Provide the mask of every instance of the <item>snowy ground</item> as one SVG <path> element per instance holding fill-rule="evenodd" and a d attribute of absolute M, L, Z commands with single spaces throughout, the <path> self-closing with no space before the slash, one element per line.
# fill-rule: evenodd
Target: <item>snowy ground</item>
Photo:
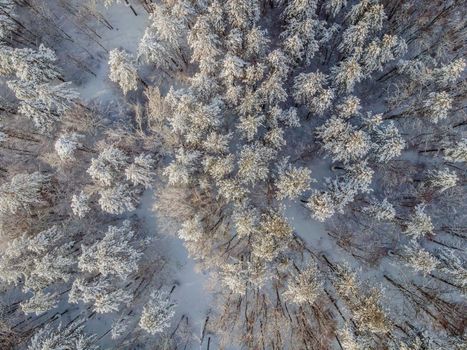
<path fill-rule="evenodd" d="M 102 26 L 99 35 L 103 38 L 99 40 L 105 48 L 109 51 L 115 48 L 120 48 L 125 50 L 132 54 L 136 54 L 139 41 L 143 34 L 147 24 L 148 14 L 141 6 L 134 6 L 139 16 L 135 16 L 128 7 L 122 4 L 116 4 L 108 8 L 102 8 L 101 11 L 105 18 L 107 18 L 114 29 L 111 30 Z M 101 102 L 111 101 L 115 96 L 115 92 L 120 93 L 116 85 L 109 80 L 108 76 L 109 72 L 107 63 L 108 55 L 104 50 L 98 47 L 99 52 L 98 54 L 99 60 L 95 69 L 96 77 L 88 75 L 88 79 L 82 82 L 78 89 L 82 98 L 87 101 L 94 100 Z"/>
<path fill-rule="evenodd" d="M 175 274 L 170 276 L 172 280 L 167 282 L 169 286 L 171 282 L 176 285 L 171 298 L 177 305 L 177 312 L 173 320 L 173 328 L 177 324 L 183 315 L 187 317 L 194 334 L 194 338 L 201 338 L 203 328 L 206 318 L 210 312 L 210 307 L 213 297 L 207 289 L 208 279 L 207 275 L 197 270 L 195 262 L 189 256 L 181 240 L 178 239 L 176 235 L 164 235 L 160 239 L 157 244 L 162 247 L 163 253 L 166 258 L 170 259 L 170 265 L 175 266 Z M 158 227 L 157 218 L 152 209 L 154 202 L 153 192 L 148 189 L 141 200 L 141 204 L 136 212 L 139 217 L 145 220 L 149 234 Z M 199 345 L 196 345 L 197 341 L 192 342 L 193 349 L 199 349 Z"/>

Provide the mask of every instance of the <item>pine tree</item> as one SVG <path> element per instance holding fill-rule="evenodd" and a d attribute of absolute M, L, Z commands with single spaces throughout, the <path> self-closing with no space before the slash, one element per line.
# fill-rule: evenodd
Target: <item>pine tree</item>
<path fill-rule="evenodd" d="M 381 202 L 377 201 L 373 201 L 367 206 L 363 208 L 363 211 L 367 213 L 372 217 L 379 221 L 390 221 L 395 220 L 396 212 L 392 204 L 385 197 Z"/>
<path fill-rule="evenodd" d="M 447 168 L 442 169 L 435 171 L 431 171 L 429 175 L 429 181 L 430 185 L 434 187 L 439 188 L 441 192 L 443 192 L 450 188 L 454 187 L 458 184 L 459 179 L 455 171 L 451 171 Z"/>
<path fill-rule="evenodd" d="M 150 16 L 150 24 L 147 28 L 139 44 L 138 54 L 161 69 L 170 70 L 174 71 L 181 68 L 184 64 L 184 58 L 179 46 L 184 33 L 186 33 L 186 29 L 183 21 L 173 14 L 165 4 L 154 4 L 152 12 Z"/>
<path fill-rule="evenodd" d="M 58 303 L 57 297 L 57 293 L 44 293 L 41 291 L 35 293 L 32 297 L 27 300 L 20 303 L 22 311 L 27 314 L 34 313 L 38 315 L 54 308 L 57 307 Z"/>
<path fill-rule="evenodd" d="M 309 110 L 314 113 L 323 114 L 331 105 L 334 98 L 334 93 L 333 89 L 326 89 L 328 77 L 324 74 L 318 71 L 317 72 L 308 74 L 302 73 L 297 76 L 294 81 L 294 97 L 297 102 L 306 104 Z"/>
<path fill-rule="evenodd" d="M 465 69 L 466 65 L 464 58 L 458 58 L 447 64 L 439 68 L 434 69 L 433 76 L 437 83 L 443 87 L 456 82 L 462 75 Z"/>
<path fill-rule="evenodd" d="M 290 163 L 286 160 L 280 164 L 278 170 L 278 177 L 275 185 L 278 190 L 276 197 L 281 200 L 285 198 L 294 199 L 310 188 L 310 184 L 312 181 L 311 176 L 311 172 L 309 169 L 302 167 L 293 167 Z"/>
<path fill-rule="evenodd" d="M 409 219 L 406 224 L 406 228 L 404 232 L 414 239 L 421 237 L 427 234 L 432 234 L 434 227 L 432 223 L 431 218 L 425 212 L 425 205 L 419 203 L 415 208 L 415 212 Z"/>
<path fill-rule="evenodd" d="M 348 350 L 363 350 L 357 338 L 348 325 L 344 327 L 340 329 L 339 328 L 338 335 L 339 341 L 343 348 L 343 349 Z"/>
<path fill-rule="evenodd" d="M 170 327 L 170 322 L 175 313 L 175 304 L 170 302 L 168 293 L 158 290 L 152 293 L 149 301 L 144 307 L 139 324 L 142 329 L 151 334 L 157 334 L 163 332 Z"/>
<path fill-rule="evenodd" d="M 87 278 L 80 277 L 75 280 L 69 293 L 69 303 L 76 303 L 83 301 L 86 303 L 93 303 L 93 308 L 96 313 L 109 313 L 119 311 L 122 305 L 131 303 L 133 299 L 132 293 L 125 289 L 123 285 L 119 284 L 120 280 L 115 280 L 110 277 L 101 277 Z"/>
<path fill-rule="evenodd" d="M 357 275 L 347 267 L 338 266 L 337 273 L 334 283 L 337 292 L 345 301 L 350 310 L 357 329 L 361 332 L 369 332 L 377 334 L 384 334 L 390 331 L 392 326 L 387 314 L 382 305 L 382 301 L 383 293 L 381 289 L 377 288 L 369 288 L 359 281 Z"/>
<path fill-rule="evenodd" d="M 328 0 L 330 1 L 326 1 L 325 6 L 327 12 L 333 16 L 336 17 L 338 14 L 342 9 L 344 7 L 347 5 L 347 0 Z"/>
<path fill-rule="evenodd" d="M 261 29 L 255 26 L 249 30 L 245 37 L 245 53 L 247 57 L 252 58 L 262 58 L 266 54 L 270 41 L 267 30 Z"/>
<path fill-rule="evenodd" d="M 64 230 L 54 226 L 44 231 L 42 231 L 31 237 L 24 235 L 16 238 L 9 243 L 0 262 L 0 279 L 7 283 L 11 283 L 15 285 L 22 285 L 23 291 L 30 291 L 39 292 L 43 289 L 57 282 L 66 282 L 70 280 L 73 274 L 73 266 L 75 263 L 75 258 L 70 254 L 73 246 L 74 242 L 67 239 Z"/>
<path fill-rule="evenodd" d="M 321 43 L 326 41 L 329 36 L 328 30 L 325 26 L 325 22 L 318 19 L 317 9 L 318 3 L 316 0 L 310 0 L 298 1 L 294 0 L 287 3 L 282 15 L 287 24 L 284 31 L 281 34 L 284 44 L 284 49 L 293 61 L 297 63 L 304 61 L 309 65 L 315 54 L 319 49 Z"/>
<path fill-rule="evenodd" d="M 81 270 L 93 273 L 99 273 L 103 276 L 114 275 L 126 280 L 127 276 L 138 269 L 138 261 L 141 257 L 141 253 L 133 246 L 132 241 L 136 233 L 131 229 L 129 221 L 124 221 L 121 227 L 111 226 L 110 225 L 104 237 L 90 246 L 82 246 L 82 253 L 79 259 L 78 266 Z"/>
<path fill-rule="evenodd" d="M 54 145 L 56 152 L 60 159 L 65 161 L 70 160 L 74 160 L 75 156 L 75 153 L 78 148 L 82 146 L 78 140 L 84 136 L 73 132 L 72 133 L 68 133 L 60 135 L 57 139 Z"/>
<path fill-rule="evenodd" d="M 129 326 L 130 326 L 127 318 L 121 318 L 116 320 L 112 323 L 111 338 L 114 339 L 118 339 L 122 337 L 125 333 L 129 331 Z"/>
<path fill-rule="evenodd" d="M 330 217 L 334 214 L 336 210 L 336 206 L 329 192 L 322 192 L 314 191 L 308 199 L 306 206 L 311 210 L 311 214 L 313 218 L 319 221 L 324 221 Z"/>
<path fill-rule="evenodd" d="M 131 55 L 124 51 L 119 49 L 114 49 L 109 52 L 109 62 L 108 62 L 110 71 L 109 76 L 110 80 L 118 84 L 122 90 L 125 95 L 130 91 L 135 91 L 138 87 L 138 81 L 139 77 L 137 71 L 134 60 Z"/>
<path fill-rule="evenodd" d="M 188 220 L 183 222 L 181 227 L 178 232 L 178 236 L 185 241 L 197 241 L 201 239 L 204 235 L 204 231 L 200 217 L 198 215 Z"/>
<path fill-rule="evenodd" d="M 453 250 L 442 250 L 438 257 L 443 266 L 440 270 L 457 286 L 464 289 L 467 285 L 467 270 L 463 264 L 462 258 L 457 255 Z"/>
<path fill-rule="evenodd" d="M 449 111 L 452 107 L 452 99 L 447 92 L 441 91 L 443 92 L 431 92 L 428 97 L 424 102 L 424 106 L 427 110 L 428 116 L 432 122 L 437 123 L 441 120 L 446 119 Z"/>
<path fill-rule="evenodd" d="M 45 205 L 48 203 L 45 195 L 50 187 L 50 176 L 37 172 L 29 174 L 17 174 L 12 177 L 9 183 L 5 183 L 0 186 L 0 213 L 3 214 L 9 213 L 14 214 L 20 211 L 30 212 L 35 207 Z"/>
<path fill-rule="evenodd" d="M 361 106 L 360 102 L 361 102 L 359 98 L 355 96 L 347 96 L 341 103 L 336 106 L 337 113 L 339 117 L 344 119 L 348 119 L 353 116 L 358 116 L 360 113 Z"/>
<path fill-rule="evenodd" d="M 73 214 L 79 217 L 79 218 L 83 218 L 88 213 L 92 210 L 91 209 L 89 205 L 90 197 L 89 195 L 82 191 L 78 194 L 74 194 L 72 197 L 71 202 L 71 207 Z"/>
<path fill-rule="evenodd" d="M 134 161 L 125 169 L 125 173 L 127 180 L 131 181 L 135 185 L 141 185 L 145 188 L 151 188 L 155 173 L 154 174 L 155 160 L 148 154 L 140 154 L 139 156 L 135 157 Z"/>
<path fill-rule="evenodd" d="M 340 88 L 343 92 L 350 93 L 353 91 L 355 84 L 361 81 L 364 77 L 361 65 L 358 62 L 355 58 L 348 58 L 337 65 L 331 68 L 331 72 L 333 75 L 335 85 Z"/>
<path fill-rule="evenodd" d="M 281 212 L 275 210 L 271 210 L 261 216 L 259 224 L 259 234 L 253 236 L 252 250 L 252 254 L 256 256 L 261 261 L 271 261 L 277 257 L 286 247 L 289 239 L 291 238 L 293 230 Z"/>
<path fill-rule="evenodd" d="M 76 320 L 63 327 L 61 324 L 56 328 L 49 324 L 42 328 L 33 335 L 27 349 L 30 350 L 64 349 L 89 350 L 96 350 L 99 348 L 94 344 L 97 338 L 95 335 L 86 335 L 84 332 L 84 324 L 83 320 Z"/>
<path fill-rule="evenodd" d="M 259 1 L 255 0 L 227 0 L 225 4 L 226 13 L 229 20 L 232 26 L 240 29 L 244 30 L 248 29 L 252 27 L 258 22 L 260 15 L 260 10 Z"/>
<path fill-rule="evenodd" d="M 373 177 L 374 171 L 368 164 L 366 160 L 354 163 L 345 167 L 346 172 L 342 178 L 344 185 L 357 192 L 368 193 L 372 191 L 370 187 Z"/>
<path fill-rule="evenodd" d="M 230 174 L 234 169 L 234 157 L 231 153 L 230 155 L 224 157 L 220 156 L 221 157 L 206 156 L 203 160 L 203 166 L 205 171 L 214 179 L 218 181 L 224 178 Z"/>
<path fill-rule="evenodd" d="M 258 231 L 259 217 L 258 213 L 256 208 L 247 206 L 246 204 L 242 206 L 236 208 L 233 215 L 233 219 L 235 224 L 236 233 L 241 237 L 247 237 L 252 234 L 254 234 Z"/>
<path fill-rule="evenodd" d="M 207 74 L 213 72 L 218 65 L 218 58 L 221 52 L 220 50 L 221 44 L 219 37 L 213 30 L 210 23 L 210 18 L 206 16 L 199 16 L 196 22 L 188 34 L 188 42 L 193 52 L 191 57 L 193 62 L 199 62 L 199 68 L 202 73 Z"/>
<path fill-rule="evenodd" d="M 422 248 L 414 243 L 408 246 L 403 250 L 403 254 L 406 260 L 406 264 L 410 267 L 414 269 L 415 271 L 420 272 L 424 275 L 430 274 L 436 267 L 439 263 L 438 260 L 427 251 Z"/>
<path fill-rule="evenodd" d="M 10 80 L 7 83 L 8 87 L 12 90 L 20 101 L 20 105 L 18 112 L 33 120 L 37 128 L 44 133 L 50 133 L 54 127 L 56 122 L 61 119 L 62 114 L 68 111 L 77 104 L 78 94 L 75 89 L 71 87 L 71 83 L 65 82 L 57 84 L 47 81 L 49 77 L 44 77 L 45 82 L 35 79 L 29 79 L 29 75 L 24 78 L 26 79 Z M 31 74 L 29 71 L 27 74 Z"/>
<path fill-rule="evenodd" d="M 407 146 L 399 130 L 392 121 L 386 124 L 382 124 L 379 120 L 375 122 L 375 119 L 379 118 L 379 116 L 373 116 L 372 119 L 373 126 L 371 128 L 371 136 L 374 141 L 371 146 L 372 150 L 371 157 L 375 158 L 378 162 L 384 163 L 401 155 L 402 151 Z"/>
<path fill-rule="evenodd" d="M 286 291 L 284 293 L 284 297 L 288 300 L 299 305 L 307 303 L 313 304 L 321 294 L 323 290 L 323 283 L 319 275 L 319 271 L 315 265 L 311 265 L 293 277 L 292 281 L 290 281 Z"/>
<path fill-rule="evenodd" d="M 237 295 L 244 295 L 249 284 L 255 287 L 259 288 L 263 286 L 269 277 L 265 268 L 257 259 L 251 262 L 243 262 L 235 261 L 231 263 L 226 263 L 222 265 L 219 274 L 223 285 L 228 288 L 228 290 Z"/>
<path fill-rule="evenodd" d="M 320 138 L 323 143 L 323 148 L 332 155 L 333 161 L 341 161 L 345 163 L 360 159 L 366 155 L 370 148 L 370 139 L 364 130 L 356 130 L 352 125 L 337 117 L 332 117 L 325 122 L 326 123 L 316 129 L 317 136 Z"/>
<path fill-rule="evenodd" d="M 467 162 L 467 138 L 464 138 L 464 139 L 454 142 L 451 144 L 447 145 L 447 146 L 444 150 L 444 157 L 447 161 L 454 162 Z"/>
<path fill-rule="evenodd" d="M 252 185 L 267 178 L 269 171 L 268 163 L 273 157 L 274 153 L 271 149 L 257 144 L 252 145 L 246 145 L 242 148 L 238 162 L 238 175 L 241 182 Z"/>
<path fill-rule="evenodd" d="M 263 123 L 265 119 L 264 115 L 248 115 L 246 116 L 241 116 L 238 125 L 237 123 L 237 127 L 242 133 L 242 134 L 246 140 L 251 141 L 254 139 Z"/>
<path fill-rule="evenodd" d="M 94 180 L 103 185 L 108 186 L 112 185 L 116 181 L 120 174 L 120 173 L 127 164 L 127 156 L 119 149 L 111 145 L 111 146 L 106 147 L 99 153 L 98 157 L 91 160 L 91 164 L 87 171 L 87 172 Z"/>
<path fill-rule="evenodd" d="M 20 80 L 25 81 L 29 81 L 37 84 L 51 82 L 61 77 L 61 75 L 56 64 L 57 58 L 53 50 L 50 49 L 41 44 L 37 50 L 27 48 L 21 49 L 16 48 L 10 51 L 11 57 L 10 56 L 11 69 Z"/>
<path fill-rule="evenodd" d="M 195 161 L 199 158 L 200 154 L 197 152 L 186 152 L 181 148 L 176 153 L 175 160 L 168 166 L 164 170 L 164 175 L 168 177 L 168 181 L 170 185 L 179 184 L 183 185 L 189 183 L 190 181 L 191 174 L 194 170 Z"/>

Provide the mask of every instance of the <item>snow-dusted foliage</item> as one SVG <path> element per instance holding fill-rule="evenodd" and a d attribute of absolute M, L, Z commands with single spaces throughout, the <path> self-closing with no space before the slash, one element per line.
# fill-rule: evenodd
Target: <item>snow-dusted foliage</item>
<path fill-rule="evenodd" d="M 42 83 L 52 81 L 60 76 L 59 70 L 55 63 L 57 59 L 56 55 L 53 50 L 41 44 L 37 50 L 26 48 L 20 48 L 10 49 L 5 47 L 3 53 L 7 56 L 4 62 L 9 65 L 2 68 L 13 74 L 22 81 L 29 81 L 33 83 Z"/>
<path fill-rule="evenodd" d="M 200 219 L 197 215 L 195 217 L 182 223 L 180 230 L 178 232 L 178 236 L 182 239 L 186 241 L 198 241 L 203 235 L 203 228 L 201 224 Z"/>
<path fill-rule="evenodd" d="M 447 118 L 448 113 L 452 106 L 452 99 L 447 92 L 441 91 L 443 92 L 434 92 L 430 93 L 428 97 L 424 102 L 424 106 L 427 110 L 428 117 L 435 123 L 436 123 L 440 120 Z"/>
<path fill-rule="evenodd" d="M 364 211 L 374 218 L 379 221 L 389 221 L 394 220 L 396 216 L 396 212 L 394 207 L 385 197 L 381 202 L 375 201 L 371 203 L 366 207 L 363 208 L 363 212 Z"/>
<path fill-rule="evenodd" d="M 169 179 L 169 184 L 188 184 L 190 180 L 190 172 L 194 168 L 194 164 L 198 157 L 199 157 L 199 153 L 195 152 L 186 152 L 182 149 L 179 149 L 175 157 L 175 159 L 170 165 L 165 168 L 164 173 Z"/>
<path fill-rule="evenodd" d="M 25 48 L 26 49 L 6 49 L 1 54 L 6 56 L 2 61 L 2 69 L 6 75 L 15 75 L 17 79 L 7 81 L 7 85 L 14 93 L 20 102 L 18 109 L 19 113 L 31 119 L 39 130 L 44 133 L 50 133 L 54 128 L 54 124 L 61 119 L 62 115 L 76 105 L 79 95 L 76 90 L 72 87 L 70 82 L 55 82 L 62 77 L 55 63 L 57 59 L 55 53 L 50 49 L 41 44 L 37 50 Z"/>
<path fill-rule="evenodd" d="M 99 348 L 95 345 L 96 335 L 86 335 L 84 332 L 84 320 L 77 320 L 70 323 L 65 326 L 59 325 L 56 328 L 49 324 L 42 328 L 33 336 L 27 350 L 70 349 L 83 350 L 85 349 L 94 350 Z"/>
<path fill-rule="evenodd" d="M 83 278 L 79 277 L 74 281 L 69 294 L 69 302 L 77 304 L 81 301 L 93 304 L 93 310 L 98 313 L 110 313 L 118 311 L 122 308 L 123 305 L 128 305 L 133 300 L 133 296 L 131 292 L 125 289 L 120 280 L 115 280 L 109 277 Z"/>
<path fill-rule="evenodd" d="M 430 185 L 436 188 L 439 188 L 441 192 L 442 192 L 448 189 L 456 186 L 459 180 L 459 178 L 454 170 L 451 171 L 447 168 L 441 169 L 436 171 L 432 171 L 429 176 Z"/>
<path fill-rule="evenodd" d="M 50 299 L 51 295 L 42 294 L 41 290 L 57 282 L 66 282 L 70 280 L 73 272 L 74 258 L 70 255 L 74 242 L 70 241 L 66 242 L 64 229 L 54 226 L 49 229 L 38 233 L 33 237 L 29 238 L 25 234 L 11 241 L 7 246 L 0 262 L 0 279 L 4 282 L 22 286 L 24 291 L 34 291 L 35 294 L 38 293 L 37 298 L 45 298 L 49 300 L 48 305 L 52 307 L 57 304 Z M 32 308 L 36 302 L 34 298 L 27 304 Z M 44 308 L 47 304 L 43 303 L 40 307 Z"/>
<path fill-rule="evenodd" d="M 319 270 L 313 265 L 308 267 L 295 276 L 288 286 L 288 287 L 284 295 L 285 298 L 290 301 L 297 304 L 311 303 L 311 304 L 315 302 L 322 292 L 323 284 L 319 275 Z"/>
<path fill-rule="evenodd" d="M 294 98 L 299 102 L 306 104 L 309 110 L 317 114 L 321 114 L 330 107 L 334 96 L 334 90 L 327 88 L 325 88 L 328 77 L 321 72 L 317 71 L 316 73 L 302 74 L 298 75 L 295 79 L 294 86 Z"/>
<path fill-rule="evenodd" d="M 131 181 L 135 185 L 141 185 L 147 188 L 151 188 L 153 179 L 155 175 L 154 172 L 155 160 L 148 154 L 142 154 L 134 158 L 136 159 L 125 169 L 125 173 L 127 180 Z"/>
<path fill-rule="evenodd" d="M 313 218 L 320 221 L 324 221 L 333 215 L 336 211 L 336 207 L 333 200 L 331 196 L 328 192 L 322 192 L 314 191 L 310 197 L 308 198 L 307 207 L 311 210 Z"/>
<path fill-rule="evenodd" d="M 301 167 L 293 167 L 289 162 L 288 164 L 286 159 L 282 164 L 279 165 L 278 174 L 278 178 L 276 182 L 276 186 L 278 190 L 277 195 L 278 199 L 289 198 L 293 199 L 297 197 L 305 191 L 309 189 L 310 184 L 311 180 L 311 171 L 305 168 Z"/>
<path fill-rule="evenodd" d="M 100 191 L 100 197 L 98 202 L 101 207 L 103 211 L 112 214 L 121 214 L 127 211 L 133 211 L 136 207 L 136 197 L 135 193 L 128 185 L 124 184 L 119 184 L 114 187 L 106 188 Z"/>
<path fill-rule="evenodd" d="M 23 312 L 27 314 L 34 313 L 38 315 L 51 309 L 55 308 L 58 304 L 58 299 L 56 293 L 44 293 L 41 291 L 37 291 L 32 297 L 26 301 L 20 304 Z"/>
<path fill-rule="evenodd" d="M 460 140 L 455 143 L 448 145 L 444 150 L 444 157 L 447 161 L 456 162 L 467 162 L 467 139 L 465 138 Z"/>
<path fill-rule="evenodd" d="M 5 183 L 0 186 L 0 213 L 5 214 L 9 213 L 14 214 L 21 210 L 29 212 L 35 207 L 47 204 L 47 190 L 50 186 L 50 176 L 46 174 L 42 174 L 38 172 L 36 172 L 29 174 L 18 174 L 13 176 L 10 181 Z"/>
<path fill-rule="evenodd" d="M 71 207 L 73 214 L 81 218 L 85 216 L 91 209 L 89 206 L 90 196 L 85 193 L 82 190 L 79 194 L 75 194 L 72 196 L 71 203 Z"/>
<path fill-rule="evenodd" d="M 425 205 L 419 203 L 415 208 L 415 212 L 409 219 L 406 224 L 406 228 L 404 232 L 408 235 L 415 239 L 416 239 L 425 235 L 433 233 L 434 227 L 430 216 L 425 213 Z"/>
<path fill-rule="evenodd" d="M 160 290 L 152 292 L 149 302 L 144 307 L 139 324 L 142 329 L 151 334 L 157 334 L 162 332 L 170 326 L 170 321 L 173 317 L 175 313 L 175 307 L 177 306 L 170 301 L 168 293 Z"/>
<path fill-rule="evenodd" d="M 0 255 L 0 349 L 111 349 L 188 348 L 407 350 L 463 349 L 465 338 L 465 290 L 467 283 L 465 246 L 466 208 L 465 194 L 467 151 L 465 111 L 465 21 L 467 10 L 463 1 L 379 0 L 157 0 L 0 0 Z"/>
<path fill-rule="evenodd" d="M 54 146 L 57 153 L 60 159 L 65 160 L 74 160 L 74 154 L 81 145 L 79 141 L 81 135 L 74 133 L 70 133 L 68 134 L 63 134 L 58 137 L 56 141 Z"/>
<path fill-rule="evenodd" d="M 78 262 L 78 266 L 82 271 L 95 272 L 103 276 L 114 275 L 124 279 L 131 273 L 135 272 L 138 266 L 138 261 L 142 254 L 130 244 L 135 234 L 131 229 L 129 221 L 124 221 L 121 227 L 109 226 L 108 230 L 102 239 L 90 246 L 83 246 L 81 255 Z"/>
<path fill-rule="evenodd" d="M 136 67 L 133 58 L 126 52 L 122 50 L 118 49 L 112 49 L 109 54 L 109 62 L 108 62 L 110 71 L 109 76 L 110 80 L 118 84 L 122 90 L 125 95 L 130 91 L 136 90 L 138 86 L 138 79 L 139 79 Z"/>
<path fill-rule="evenodd" d="M 119 149 L 113 146 L 110 146 L 103 149 L 99 154 L 97 158 L 93 158 L 90 166 L 87 171 L 90 176 L 95 180 L 103 184 L 108 186 L 112 184 L 115 180 L 119 174 L 119 173 L 127 163 L 127 156 Z"/>
<path fill-rule="evenodd" d="M 439 263 L 437 259 L 428 252 L 422 248 L 413 244 L 410 246 L 406 247 L 403 254 L 406 260 L 407 265 L 414 269 L 416 271 L 421 273 L 425 275 L 431 273 L 436 267 Z"/>

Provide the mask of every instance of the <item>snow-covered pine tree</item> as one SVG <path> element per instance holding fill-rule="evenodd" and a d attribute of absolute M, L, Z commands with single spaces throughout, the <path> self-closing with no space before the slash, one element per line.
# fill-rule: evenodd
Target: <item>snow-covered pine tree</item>
<path fill-rule="evenodd" d="M 102 239 L 89 246 L 82 246 L 82 253 L 79 259 L 78 266 L 81 270 L 93 273 L 98 273 L 103 276 L 114 275 L 122 279 L 126 279 L 129 274 L 136 272 L 138 265 L 138 261 L 141 257 L 141 252 L 132 242 L 135 238 L 135 232 L 131 229 L 129 221 L 124 221 L 121 226 L 110 226 Z"/>
<path fill-rule="evenodd" d="M 109 63 L 108 61 L 110 71 L 109 76 L 110 80 L 118 84 L 122 90 L 125 95 L 130 91 L 135 91 L 138 87 L 138 82 L 139 78 L 134 60 L 129 53 L 119 49 L 114 49 L 109 52 Z"/>
<path fill-rule="evenodd" d="M 30 212 L 35 207 L 47 204 L 47 192 L 51 185 L 51 179 L 50 175 L 35 172 L 30 174 L 18 174 L 13 176 L 10 181 L 5 183 L 0 186 L 0 213 L 3 214 L 9 213 L 14 214 L 21 210 L 26 212 Z"/>
<path fill-rule="evenodd" d="M 151 334 L 158 334 L 170 327 L 170 323 L 175 313 L 175 309 L 176 305 L 170 301 L 170 297 L 168 293 L 161 290 L 157 290 L 152 293 L 150 299 L 143 309 L 139 324 L 142 329 Z"/>

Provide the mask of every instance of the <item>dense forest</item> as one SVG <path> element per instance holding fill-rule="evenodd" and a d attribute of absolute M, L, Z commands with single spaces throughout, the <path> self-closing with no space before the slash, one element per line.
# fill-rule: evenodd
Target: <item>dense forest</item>
<path fill-rule="evenodd" d="M 0 0 L 0 349 L 57 350 L 132 349 L 373 350 L 465 350 L 467 310 L 467 178 L 466 53 L 467 7 L 465 1 L 451 0 Z"/>

